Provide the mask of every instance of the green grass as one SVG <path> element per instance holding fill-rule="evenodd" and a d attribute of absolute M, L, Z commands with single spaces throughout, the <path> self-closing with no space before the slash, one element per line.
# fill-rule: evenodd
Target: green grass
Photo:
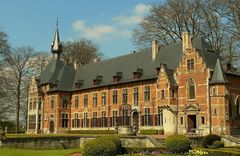
<path fill-rule="evenodd" d="M 80 152 L 80 149 L 66 149 L 50 150 L 34 150 L 20 149 L 4 148 L 0 148 L 0 156 L 69 156 L 71 153 Z"/>

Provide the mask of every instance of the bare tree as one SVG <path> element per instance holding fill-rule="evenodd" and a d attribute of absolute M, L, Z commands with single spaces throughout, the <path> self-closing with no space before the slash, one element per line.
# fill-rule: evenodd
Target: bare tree
<path fill-rule="evenodd" d="M 6 70 L 8 74 L 6 77 L 8 78 L 8 82 L 7 80 L 8 86 L 9 88 L 15 96 L 16 120 L 16 128 L 15 130 L 17 134 L 19 131 L 19 118 L 20 114 L 21 102 L 23 97 L 24 91 L 26 94 L 26 89 L 24 86 L 24 80 L 26 80 L 30 71 L 31 66 L 29 64 L 29 59 L 31 56 L 32 51 L 33 53 L 33 49 L 29 47 L 22 47 L 13 49 L 12 50 L 10 53 L 5 53 L 4 55 L 4 59 L 6 63 L 7 67 Z"/>
<path fill-rule="evenodd" d="M 184 30 L 185 31 L 189 32 L 192 36 L 194 38 L 201 35 L 205 37 L 209 44 L 214 50 L 222 55 L 227 55 L 230 61 L 236 57 L 235 54 L 237 39 L 236 30 L 240 30 L 239 21 L 239 10 L 240 4 L 239 0 L 183 0 L 179 1 L 173 0 L 167 0 L 163 3 L 155 3 L 153 4 L 149 15 L 146 16 L 139 25 L 134 31 L 133 36 L 134 43 L 137 45 L 144 46 L 148 45 L 149 46 L 152 40 L 158 40 L 160 44 L 167 44 L 182 41 L 181 34 Z M 232 33 L 233 30 L 236 33 Z"/>
<path fill-rule="evenodd" d="M 10 107 L 8 100 L 6 97 L 8 94 L 6 87 L 6 83 L 7 79 L 5 76 L 4 69 L 3 54 L 9 52 L 10 47 L 8 43 L 7 36 L 7 34 L 3 31 L 0 30 L 0 121 L 5 121 L 9 119 L 9 115 L 11 111 L 10 109 L 13 107 Z"/>
<path fill-rule="evenodd" d="M 72 65 L 73 65 L 75 60 L 77 62 L 80 64 L 85 64 L 89 63 L 93 61 L 93 59 L 101 59 L 102 55 L 98 50 L 98 47 L 90 40 L 84 38 L 79 40 L 64 42 L 63 45 L 63 53 L 62 57 L 65 62 Z"/>

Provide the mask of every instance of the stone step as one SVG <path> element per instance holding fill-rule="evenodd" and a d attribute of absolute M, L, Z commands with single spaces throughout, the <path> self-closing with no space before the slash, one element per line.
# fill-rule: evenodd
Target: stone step
<path fill-rule="evenodd" d="M 146 136 L 148 140 L 152 143 L 157 147 L 164 145 L 163 144 L 154 138 L 150 136 Z"/>

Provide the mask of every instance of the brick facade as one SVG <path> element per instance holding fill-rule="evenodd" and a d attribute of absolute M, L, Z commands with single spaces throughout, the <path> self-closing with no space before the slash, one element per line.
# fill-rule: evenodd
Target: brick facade
<path fill-rule="evenodd" d="M 212 77 L 215 71 L 214 68 L 217 61 L 217 55 L 212 53 L 208 55 L 214 55 L 213 66 L 212 68 L 206 60 L 206 54 L 201 54 L 198 49 L 194 47 L 187 33 L 183 33 L 183 39 L 181 53 L 182 53 L 176 68 L 172 68 L 170 63 L 159 63 L 157 67 L 153 70 L 154 77 L 141 79 L 141 76 L 137 77 L 133 71 L 131 80 L 119 83 L 117 77 L 113 75 L 113 83 L 106 85 L 100 85 L 95 81 L 107 77 L 104 76 L 94 79 L 91 87 L 80 89 L 76 88 L 69 91 L 51 90 L 53 84 L 49 83 L 43 84 L 37 83 L 38 79 L 33 77 L 29 93 L 29 102 L 36 98 L 38 106 L 34 107 L 35 109 L 29 107 L 28 122 L 28 133 L 62 133 L 71 130 L 96 129 L 114 129 L 115 125 L 122 126 L 131 126 L 136 123 L 139 129 L 164 129 L 165 134 L 187 134 L 193 131 L 202 133 L 205 135 L 210 133 L 223 134 L 230 134 L 240 127 L 240 74 L 230 69 L 222 71 L 226 78 L 226 82 L 218 82 L 212 83 Z M 160 50 L 154 41 L 152 57 L 153 61 L 157 61 L 158 50 Z M 35 122 L 36 126 L 31 127 L 30 117 L 33 121 L 33 115 L 36 115 Z"/>

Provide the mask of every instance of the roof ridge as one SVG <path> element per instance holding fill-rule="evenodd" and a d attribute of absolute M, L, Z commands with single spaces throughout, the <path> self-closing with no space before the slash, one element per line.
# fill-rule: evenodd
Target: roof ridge
<path fill-rule="evenodd" d="M 136 52 L 128 53 L 124 55 L 118 56 L 103 60 L 99 62 L 85 64 L 80 66 L 80 69 L 83 65 L 84 66 L 95 64 L 107 63 L 111 61 L 117 60 L 117 59 L 126 57 L 130 55 L 133 55 L 141 53 L 147 53 L 147 51 L 143 51 L 148 49 L 144 49 L 144 50 Z"/>

